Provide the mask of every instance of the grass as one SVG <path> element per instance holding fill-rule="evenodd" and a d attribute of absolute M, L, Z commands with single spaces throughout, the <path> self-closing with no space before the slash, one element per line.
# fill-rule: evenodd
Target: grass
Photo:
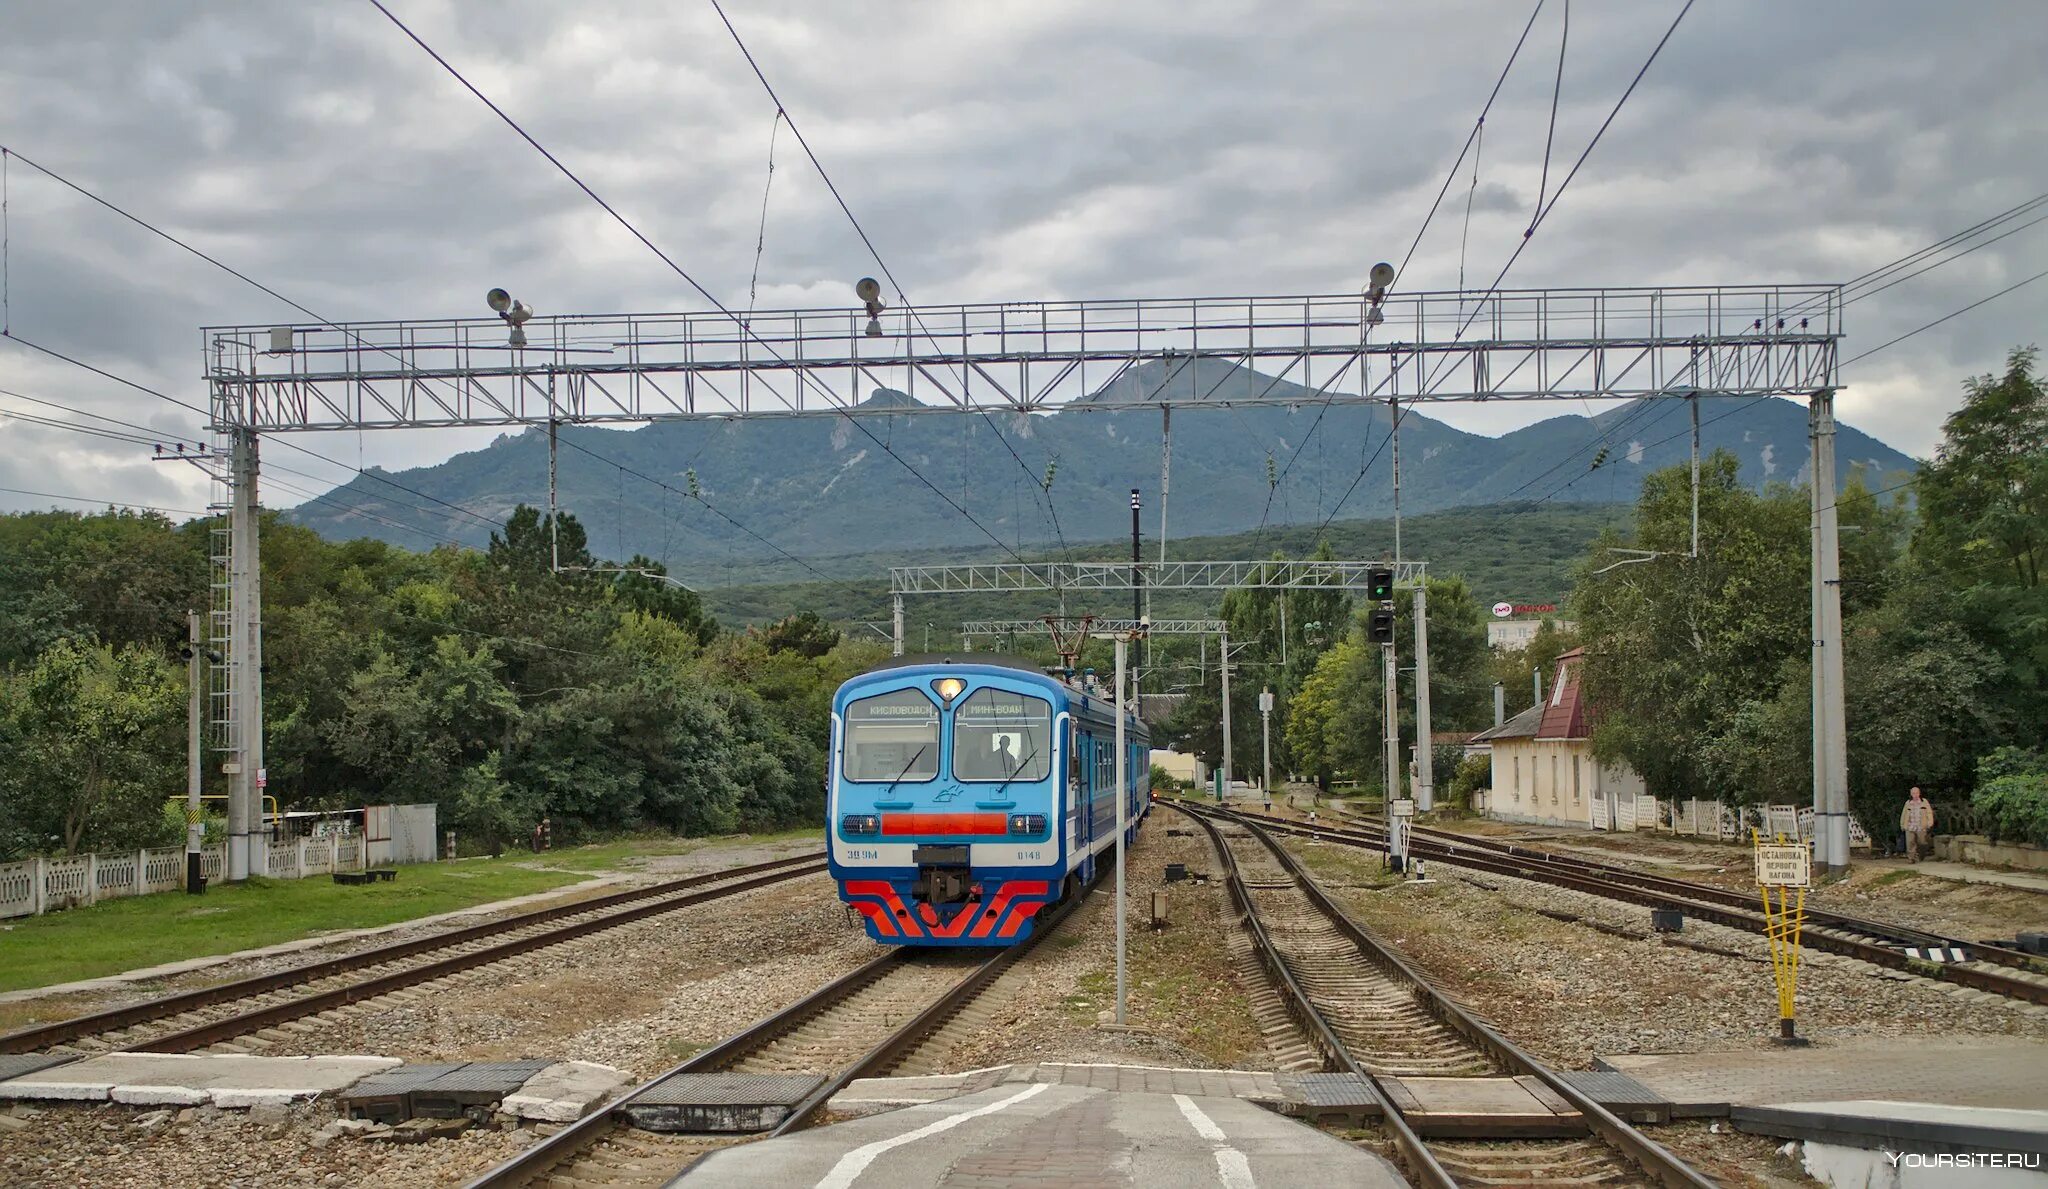
<path fill-rule="evenodd" d="M 1890 872 L 1871 880 L 1866 887 L 1870 889 L 1886 887 L 1909 880 L 1920 878 L 1920 873 L 1903 869 Z"/>
<path fill-rule="evenodd" d="M 324 877 L 282 881 L 255 878 L 242 885 L 214 885 L 200 898 L 173 893 L 127 898 L 0 924 L 0 992 L 103 976 L 174 961 L 270 945 L 325 933 L 387 925 L 581 882 L 592 874 L 643 865 L 648 858 L 725 845 L 818 836 L 811 830 L 724 840 L 641 837 L 552 851 L 540 857 L 527 853 L 401 867 L 395 880 L 357 887 L 338 885 Z"/>

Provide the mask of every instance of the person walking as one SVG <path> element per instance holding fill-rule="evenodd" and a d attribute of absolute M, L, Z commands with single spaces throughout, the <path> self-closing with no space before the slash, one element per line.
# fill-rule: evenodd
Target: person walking
<path fill-rule="evenodd" d="M 1930 835 L 1935 822 L 1935 815 L 1931 803 L 1923 799 L 1921 787 L 1913 786 L 1903 807 L 1900 819 L 1900 825 L 1905 837 L 1905 848 L 1908 861 L 1916 863 L 1924 849 L 1931 854 Z"/>

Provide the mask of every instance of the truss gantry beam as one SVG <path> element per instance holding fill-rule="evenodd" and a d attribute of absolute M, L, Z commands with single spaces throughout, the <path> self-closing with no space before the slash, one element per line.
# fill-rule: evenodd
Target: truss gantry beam
<path fill-rule="evenodd" d="M 1054 562 L 909 566 L 890 569 L 892 596 L 998 592 L 1056 592 L 1148 590 L 1311 589 L 1366 589 L 1370 569 L 1393 567 L 1397 586 L 1413 586 L 1420 582 L 1426 570 L 1425 561 L 1250 560 L 1239 561 L 1101 562 Z"/>
<path fill-rule="evenodd" d="M 202 332 L 214 424 L 263 432 L 820 415 L 1173 407 L 1665 397 L 1700 391 L 1736 396 L 1797 395 L 1837 387 L 1841 292 L 1828 284 L 1395 294 L 1376 311 L 1356 294 L 1034 302 L 931 306 L 886 313 L 872 336 L 864 313 L 842 308 L 753 313 L 742 328 L 723 313 L 580 315 L 533 319 L 523 326 L 526 346 L 511 347 L 504 323 L 485 319 L 413 320 L 294 326 L 222 326 Z M 916 403 L 865 404 L 874 388 L 907 391 Z M 1146 360 L 1171 360 L 1170 366 L 1131 370 Z"/>
<path fill-rule="evenodd" d="M 1142 623 L 1138 620 L 1095 618 L 1089 624 L 1091 635 L 1110 636 L 1142 631 L 1151 635 L 1218 635 L 1226 626 L 1223 620 L 1203 619 L 1157 619 Z M 1043 619 L 997 621 L 964 621 L 961 626 L 961 636 L 966 637 L 1027 635 L 1046 635 L 1052 633 L 1052 626 Z"/>

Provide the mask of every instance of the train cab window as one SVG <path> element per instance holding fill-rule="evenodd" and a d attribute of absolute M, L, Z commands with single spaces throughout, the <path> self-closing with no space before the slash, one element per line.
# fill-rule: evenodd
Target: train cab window
<path fill-rule="evenodd" d="M 986 687 L 971 694 L 954 709 L 953 764 L 955 778 L 964 781 L 1039 781 L 1052 772 L 1052 722 L 1050 702 L 1027 695 Z"/>
<path fill-rule="evenodd" d="M 903 689 L 851 702 L 846 710 L 843 773 L 846 780 L 868 782 L 923 782 L 936 777 L 939 770 L 939 712 L 937 706 L 919 689 Z"/>

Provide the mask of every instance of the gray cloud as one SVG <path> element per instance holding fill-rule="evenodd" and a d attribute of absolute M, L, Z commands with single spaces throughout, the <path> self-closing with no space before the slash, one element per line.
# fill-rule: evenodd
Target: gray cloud
<path fill-rule="evenodd" d="M 1344 3 L 1039 3 L 817 6 L 783 1 L 732 9 L 749 43 L 912 297 L 925 302 L 1053 297 L 1350 290 L 1373 261 L 1404 254 L 1528 11 L 1476 0 L 1397 10 Z M 16 6 L 0 49 L 0 138 L 333 318 L 472 315 L 487 284 L 505 283 L 547 311 L 692 308 L 702 303 L 365 4 L 109 3 Z M 2034 3 L 1780 5 L 1754 0 L 1697 7 L 1510 275 L 1508 285 L 1695 284 L 1844 279 L 2048 188 L 2040 144 L 2048 130 L 2047 27 Z M 405 2 L 394 8 L 728 304 L 746 300 L 772 110 L 707 5 Z M 9 173 L 12 321 L 16 331 L 202 404 L 198 326 L 294 316 L 279 305 L 14 164 Z M 1516 246 L 1538 191 L 1556 49 L 1556 13 L 1546 10 L 1487 124 L 1468 233 L 1462 170 L 1402 284 L 1433 289 L 1457 282 L 1486 283 Z M 1855 366 L 1841 406 L 1851 421 L 1910 452 L 1928 452 L 1966 374 L 1996 368 L 2006 348 L 2042 337 L 2047 282 Z M 763 305 L 820 300 L 872 266 L 786 130 L 780 140 L 761 281 Z M 1670 5 L 1579 6 L 1547 184 L 1554 191 L 1676 9 Z M 47 437 L 0 425 L 0 474 L 45 478 L 11 485 L 155 502 L 206 498 L 205 486 L 87 438 L 60 450 Z M 2045 227 L 1850 308 L 1851 355 L 2033 273 L 2048 256 Z M 0 384 L 169 429 L 191 415 L 0 342 Z M 484 431 L 308 440 L 325 453 L 401 467 L 483 444 Z M 1543 408 L 1446 408 L 1458 426 L 1496 433 L 1544 415 Z"/>

